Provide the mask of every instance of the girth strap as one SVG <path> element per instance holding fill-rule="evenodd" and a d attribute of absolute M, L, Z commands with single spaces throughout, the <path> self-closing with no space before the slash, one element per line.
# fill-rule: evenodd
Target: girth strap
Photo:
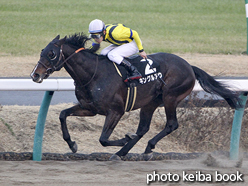
<path fill-rule="evenodd" d="M 130 87 L 128 87 L 127 97 L 126 101 L 125 110 L 127 112 L 131 111 L 133 109 L 136 99 L 137 92 L 137 88 L 135 84 L 136 83 L 130 83 Z"/>

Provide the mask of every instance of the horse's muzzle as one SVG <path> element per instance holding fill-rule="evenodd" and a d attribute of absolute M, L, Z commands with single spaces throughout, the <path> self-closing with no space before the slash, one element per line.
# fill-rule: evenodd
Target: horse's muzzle
<path fill-rule="evenodd" d="M 38 83 L 42 83 L 43 79 L 41 77 L 38 73 L 31 73 L 30 77 L 31 77 L 34 82 Z"/>

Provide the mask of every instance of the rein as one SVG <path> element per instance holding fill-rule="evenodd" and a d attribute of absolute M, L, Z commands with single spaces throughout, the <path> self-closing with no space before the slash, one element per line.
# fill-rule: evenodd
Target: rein
<path fill-rule="evenodd" d="M 98 61 L 98 55 L 97 58 L 97 62 L 94 73 L 90 80 L 89 79 L 89 83 L 88 81 L 85 85 L 83 85 L 80 83 L 82 87 L 84 87 L 91 83 L 95 76 L 97 71 L 99 59 Z"/>
<path fill-rule="evenodd" d="M 61 47 L 60 53 L 60 57 L 59 61 L 60 61 L 62 57 L 64 60 L 59 67 L 59 68 L 63 66 L 66 62 L 76 54 L 83 50 L 85 50 L 85 48 L 80 48 L 77 50 L 67 58 L 66 60 L 63 53 L 62 50 L 62 48 L 63 44 Z M 84 87 L 91 83 L 95 76 L 97 71 L 98 65 L 98 63 L 99 61 L 97 56 L 97 62 L 94 73 L 90 80 L 85 84 L 84 85 L 79 81 L 80 82 L 80 86 L 83 87 Z M 72 71 L 74 70 L 72 69 L 71 69 Z"/>
<path fill-rule="evenodd" d="M 60 50 L 60 54 L 65 60 L 64 59 L 63 64 L 62 62 L 60 66 L 63 66 L 64 62 L 65 63 L 76 54 L 81 51 L 86 49 L 84 48 L 80 48 L 77 50 L 66 59 L 65 58 L 63 54 L 62 49 L 63 45 L 62 45 Z M 59 61 L 61 58 L 60 56 L 60 58 Z"/>

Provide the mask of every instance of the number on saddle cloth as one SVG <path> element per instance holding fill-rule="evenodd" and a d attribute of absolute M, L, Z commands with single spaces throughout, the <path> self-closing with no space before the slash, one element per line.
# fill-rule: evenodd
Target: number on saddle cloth
<path fill-rule="evenodd" d="M 160 71 L 160 66 L 157 62 L 152 60 L 151 58 L 146 60 L 147 59 L 144 59 L 140 56 L 138 55 L 134 55 L 136 56 L 132 56 L 129 58 L 124 58 L 127 60 L 134 66 L 136 67 L 141 74 L 142 76 L 143 77 L 137 80 L 132 80 L 131 83 L 135 83 L 136 86 L 142 85 L 156 80 L 160 78 L 162 78 L 162 74 Z M 122 77 L 123 81 L 128 77 L 128 73 L 125 68 L 119 65 L 116 65 L 114 62 L 115 68 L 116 66 L 117 71 L 120 75 Z M 127 86 L 130 87 L 130 81 L 126 82 Z"/>

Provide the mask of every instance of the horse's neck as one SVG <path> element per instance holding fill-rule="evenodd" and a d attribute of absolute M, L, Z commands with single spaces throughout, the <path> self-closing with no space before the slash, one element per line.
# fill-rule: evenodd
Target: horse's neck
<path fill-rule="evenodd" d="M 79 84 L 84 85 L 89 82 L 93 75 L 96 67 L 96 63 L 95 60 L 90 57 L 91 54 L 84 52 L 83 55 L 80 53 L 75 54 L 72 58 L 67 61 L 64 66 L 66 70 L 75 81 Z M 66 59 L 75 52 L 75 49 L 73 49 L 70 47 L 66 45 L 67 46 L 63 47 L 63 53 Z"/>

